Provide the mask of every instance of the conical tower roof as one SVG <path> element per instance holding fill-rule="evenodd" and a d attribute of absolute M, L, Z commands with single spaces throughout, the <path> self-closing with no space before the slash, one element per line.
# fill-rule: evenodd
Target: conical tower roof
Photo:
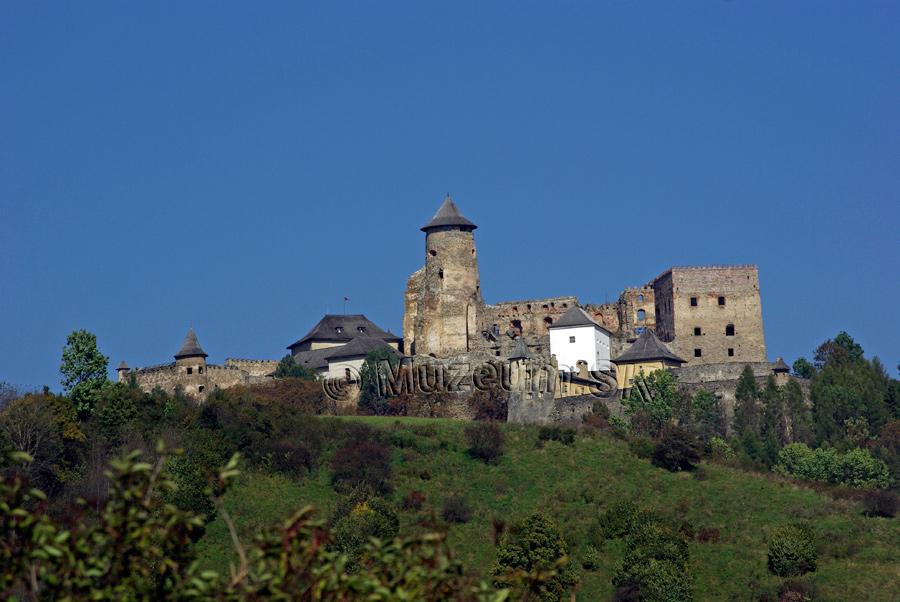
<path fill-rule="evenodd" d="M 789 373 L 791 369 L 786 363 L 782 357 L 778 357 L 776 361 L 772 367 L 773 372 L 778 373 Z"/>
<path fill-rule="evenodd" d="M 121 361 L 117 368 L 117 371 L 126 370 L 130 369 L 129 368 L 125 360 L 121 360 Z"/>
<path fill-rule="evenodd" d="M 522 337 L 518 337 L 513 353 L 509 356 L 509 360 L 530 359 L 532 356 L 527 347 L 524 343 Z"/>
<path fill-rule="evenodd" d="M 454 202 L 448 194 L 438 210 L 429 223 L 420 229 L 427 233 L 430 229 L 442 227 L 453 226 L 466 230 L 471 231 L 477 228 L 475 224 L 471 222 L 462 215 Z"/>
<path fill-rule="evenodd" d="M 667 360 L 680 363 L 685 363 L 687 362 L 670 351 L 666 345 L 662 343 L 650 329 L 646 329 L 641 335 L 631 346 L 626 352 L 614 360 L 617 363 L 648 361 L 649 360 Z"/>
<path fill-rule="evenodd" d="M 200 345 L 193 328 L 190 328 L 179 351 L 174 356 L 176 360 L 191 357 L 206 357 L 208 356 Z"/>

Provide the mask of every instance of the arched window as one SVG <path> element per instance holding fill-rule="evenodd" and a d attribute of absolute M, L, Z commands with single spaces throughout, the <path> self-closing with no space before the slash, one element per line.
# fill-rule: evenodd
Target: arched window
<path fill-rule="evenodd" d="M 734 336 L 735 334 L 735 328 L 733 324 L 728 324 L 726 327 L 725 332 L 726 336 Z"/>
<path fill-rule="evenodd" d="M 433 257 L 437 255 L 437 253 L 435 249 L 431 249 L 430 251 L 429 249 L 429 254 Z"/>
<path fill-rule="evenodd" d="M 544 317 L 543 322 L 546 328 L 548 328 L 552 325 L 553 321 L 554 320 L 550 317 Z"/>
<path fill-rule="evenodd" d="M 646 318 L 646 314 L 645 310 L 641 309 L 640 308 L 637 312 L 637 319 L 639 322 L 643 322 Z"/>
<path fill-rule="evenodd" d="M 443 279 L 444 277 L 444 273 L 443 269 L 439 269 L 438 275 L 440 279 Z"/>
<path fill-rule="evenodd" d="M 637 298 L 638 303 L 639 302 L 643 302 L 644 300 L 644 296 L 643 294 L 639 294 Z"/>
<path fill-rule="evenodd" d="M 523 332 L 521 320 L 516 319 L 511 321 L 511 330 L 514 332 L 515 336 L 521 336 Z"/>

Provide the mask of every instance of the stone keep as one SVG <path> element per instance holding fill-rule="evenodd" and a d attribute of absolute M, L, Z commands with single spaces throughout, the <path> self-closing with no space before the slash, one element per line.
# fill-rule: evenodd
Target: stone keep
<path fill-rule="evenodd" d="M 448 195 L 430 222 L 420 229 L 425 232 L 425 265 L 410 278 L 407 297 L 404 333 L 406 340 L 411 342 L 410 354 L 444 357 L 469 351 L 469 338 L 478 331 L 478 312 L 484 304 L 481 294 L 479 273 L 473 232 L 477 226 L 465 218 Z"/>

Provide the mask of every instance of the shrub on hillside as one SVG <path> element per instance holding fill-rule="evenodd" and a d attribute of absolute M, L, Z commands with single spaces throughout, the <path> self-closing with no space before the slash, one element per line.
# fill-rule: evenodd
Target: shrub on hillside
<path fill-rule="evenodd" d="M 166 501 L 172 504 L 180 510 L 203 516 L 207 522 L 215 518 L 216 510 L 211 498 L 211 483 L 200 465 L 186 455 L 168 457 L 166 468 L 175 486 L 172 491 L 168 491 L 164 494 Z"/>
<path fill-rule="evenodd" d="M 557 602 L 566 598 L 569 591 L 578 581 L 577 571 L 570 561 L 568 553 L 568 547 L 555 523 L 544 514 L 534 514 L 505 534 L 497 551 L 497 557 L 492 571 L 495 585 L 499 587 L 512 587 L 520 597 L 529 599 L 535 595 L 541 600 L 549 602 Z"/>
<path fill-rule="evenodd" d="M 817 554 L 811 530 L 804 525 L 786 525 L 776 529 L 770 537 L 768 547 L 768 566 L 771 573 L 782 577 L 792 577 L 816 570 Z"/>
<path fill-rule="evenodd" d="M 259 459 L 260 463 L 274 471 L 293 476 L 301 476 L 311 471 L 316 463 L 317 450 L 313 450 L 305 441 L 292 438 L 284 438 L 276 440 L 263 440 L 257 446 L 254 452 L 254 456 Z"/>
<path fill-rule="evenodd" d="M 479 423 L 468 427 L 465 432 L 469 445 L 469 453 L 474 457 L 482 460 L 489 464 L 497 461 L 504 451 L 504 437 L 502 431 L 498 425 L 494 423 Z"/>
<path fill-rule="evenodd" d="M 654 450 L 652 460 L 654 465 L 672 471 L 690 471 L 695 469 L 700 459 L 700 446 L 695 436 L 685 429 L 670 426 L 665 429 L 661 439 Z"/>
<path fill-rule="evenodd" d="M 393 539 L 397 535 L 399 528 L 399 520 L 395 512 L 385 500 L 377 497 L 372 497 L 357 504 L 344 516 L 335 521 L 332 533 L 334 548 L 338 551 L 347 554 L 353 563 L 358 559 L 365 545 L 373 537 L 383 540 Z"/>
<path fill-rule="evenodd" d="M 613 575 L 613 584 L 617 589 L 617 599 L 632 599 L 663 602 L 688 601 L 693 599 L 691 575 L 688 571 L 688 545 L 682 536 L 667 526 L 655 521 L 649 521 L 639 525 L 626 537 L 624 557 Z M 625 595 L 632 596 L 637 594 L 637 598 L 630 598 Z"/>
<path fill-rule="evenodd" d="M 712 437 L 708 442 L 707 447 L 710 459 L 721 464 L 728 464 L 734 461 L 735 453 L 731 446 L 723 438 L 717 437 Z"/>
<path fill-rule="evenodd" d="M 615 503 L 600 514 L 593 528 L 591 537 L 595 545 L 601 544 L 604 540 L 622 537 L 630 533 L 638 524 L 642 520 L 646 519 L 647 515 L 640 510 L 632 501 L 620 501 Z"/>
<path fill-rule="evenodd" d="M 586 551 L 582 560 L 582 566 L 585 570 L 592 571 L 598 570 L 602 565 L 601 555 L 595 546 L 588 546 Z"/>
<path fill-rule="evenodd" d="M 650 459 L 653 455 L 656 445 L 650 437 L 634 435 L 628 437 L 628 447 L 630 452 L 635 456 L 642 459 Z"/>
<path fill-rule="evenodd" d="M 563 428 L 556 426 L 544 426 L 539 429 L 538 438 L 540 443 L 542 444 L 548 441 L 557 441 L 565 445 L 571 445 L 575 443 L 576 434 L 574 430 L 569 428 Z"/>
<path fill-rule="evenodd" d="M 832 448 L 820 448 L 812 449 L 802 443 L 796 443 L 785 446 L 779 453 L 779 462 L 775 470 L 781 474 L 836 484 L 840 484 L 855 488 L 887 488 L 892 481 L 888 467 L 883 461 L 873 457 L 869 451 L 857 448 L 843 454 Z"/>
<path fill-rule="evenodd" d="M 390 453 L 390 448 L 376 440 L 349 441 L 336 452 L 331 460 L 332 482 L 338 489 L 350 489 L 360 486 L 366 486 L 378 493 L 385 493 L 390 491 L 390 481 L 392 473 Z"/>
<path fill-rule="evenodd" d="M 889 518 L 893 518 L 897 513 L 900 506 L 900 496 L 895 492 L 883 490 L 873 490 L 867 492 L 864 497 L 865 513 L 870 516 L 877 516 Z"/>
<path fill-rule="evenodd" d="M 444 520 L 450 523 L 466 523 L 471 519 L 472 510 L 465 498 L 461 496 L 452 496 L 445 499 L 442 509 L 442 516 Z"/>

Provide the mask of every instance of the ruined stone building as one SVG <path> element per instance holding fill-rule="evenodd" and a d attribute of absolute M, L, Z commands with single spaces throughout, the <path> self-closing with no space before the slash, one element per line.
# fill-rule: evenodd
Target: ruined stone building
<path fill-rule="evenodd" d="M 118 382 L 128 382 L 132 379 L 143 390 L 149 392 L 158 387 L 170 394 L 175 392 L 177 388 L 190 397 L 201 400 L 206 398 L 209 393 L 217 388 L 223 389 L 241 384 L 254 384 L 269 379 L 277 367 L 278 360 L 226 359 L 224 365 L 207 364 L 206 360 L 208 356 L 201 346 L 192 327 L 188 332 L 181 347 L 174 356 L 174 362 L 146 367 L 130 369 L 124 360 L 117 367 Z"/>
<path fill-rule="evenodd" d="M 582 304 L 573 296 L 487 303 L 483 300 L 474 233 L 477 226 L 464 217 L 449 195 L 429 222 L 420 229 L 425 233 L 424 266 L 409 278 L 405 295 L 403 330 L 406 353 L 444 358 L 474 352 L 508 359 L 521 341 L 534 356 L 551 356 L 551 328 L 571 309 L 579 306 L 597 326 L 610 334 L 610 358 L 621 356 L 648 329 L 688 366 L 766 362 L 758 274 L 755 265 L 672 267 L 644 286 L 625 289 L 614 304 Z M 591 364 L 593 358 L 581 358 Z"/>

